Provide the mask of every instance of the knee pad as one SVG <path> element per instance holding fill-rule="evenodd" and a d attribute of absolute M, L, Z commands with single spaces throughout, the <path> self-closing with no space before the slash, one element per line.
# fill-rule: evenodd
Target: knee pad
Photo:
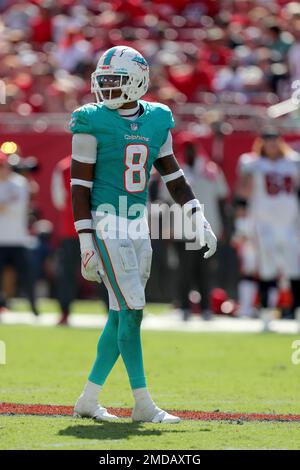
<path fill-rule="evenodd" d="M 120 278 L 120 281 L 122 284 L 123 293 L 129 308 L 138 310 L 144 308 L 145 304 L 145 297 L 144 286 L 141 281 L 140 272 L 136 255 L 134 248 L 130 244 L 126 242 L 119 247 L 119 251 L 121 263 L 123 274 Z"/>
<path fill-rule="evenodd" d="M 134 286 L 128 291 L 126 299 L 128 299 L 128 302 L 130 309 L 135 310 L 142 310 L 145 306 L 146 301 L 145 300 L 145 294 L 143 286 L 139 282 L 138 284 Z"/>

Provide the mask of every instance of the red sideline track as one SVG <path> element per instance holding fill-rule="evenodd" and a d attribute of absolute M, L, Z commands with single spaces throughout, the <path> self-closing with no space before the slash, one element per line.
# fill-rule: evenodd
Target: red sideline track
<path fill-rule="evenodd" d="M 300 422 L 300 415 L 290 414 L 274 414 L 252 413 L 228 413 L 216 411 L 213 412 L 173 410 L 171 412 L 184 419 L 207 421 L 223 421 L 221 420 L 230 421 L 234 420 L 243 421 L 266 421 L 289 422 Z M 53 405 L 43 405 L 7 403 L 0 403 L 0 414 L 11 415 L 31 415 L 54 416 L 72 416 L 73 412 L 73 407 L 69 406 Z M 131 413 L 131 409 L 121 408 L 108 408 L 109 411 L 120 417 L 129 417 Z"/>

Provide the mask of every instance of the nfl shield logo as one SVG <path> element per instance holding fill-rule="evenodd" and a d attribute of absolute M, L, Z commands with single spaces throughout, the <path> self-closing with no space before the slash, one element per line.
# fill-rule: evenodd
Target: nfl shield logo
<path fill-rule="evenodd" d="M 134 131 L 136 131 L 138 129 L 138 125 L 136 123 L 132 123 L 131 125 L 131 129 Z"/>

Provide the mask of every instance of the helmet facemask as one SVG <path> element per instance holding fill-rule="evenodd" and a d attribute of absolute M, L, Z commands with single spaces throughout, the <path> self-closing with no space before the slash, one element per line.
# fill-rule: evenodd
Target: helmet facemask
<path fill-rule="evenodd" d="M 111 69 L 106 72 L 96 70 L 92 75 L 91 91 L 96 95 L 97 102 L 101 102 L 110 109 L 117 109 L 126 103 L 135 101 L 145 94 L 148 88 L 148 81 L 147 76 L 142 77 L 136 74 L 126 74 L 114 73 Z M 117 94 L 119 96 L 113 96 Z"/>

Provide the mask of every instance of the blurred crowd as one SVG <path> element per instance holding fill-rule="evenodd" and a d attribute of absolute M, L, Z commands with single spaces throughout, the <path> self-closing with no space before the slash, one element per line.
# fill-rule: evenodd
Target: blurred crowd
<path fill-rule="evenodd" d="M 291 83 L 300 77 L 299 53 L 300 49 L 300 3 L 283 0 L 113 0 L 109 1 L 83 0 L 36 0 L 28 1 L 0 0 L 0 77 L 4 77 L 7 101 L 0 109 L 26 116 L 38 112 L 70 112 L 80 104 L 94 100 L 90 93 L 90 76 L 95 67 L 100 53 L 114 45 L 127 44 L 141 51 L 148 60 L 151 67 L 151 85 L 146 99 L 175 103 L 198 102 L 215 99 L 243 103 L 271 103 L 289 96 Z"/>

